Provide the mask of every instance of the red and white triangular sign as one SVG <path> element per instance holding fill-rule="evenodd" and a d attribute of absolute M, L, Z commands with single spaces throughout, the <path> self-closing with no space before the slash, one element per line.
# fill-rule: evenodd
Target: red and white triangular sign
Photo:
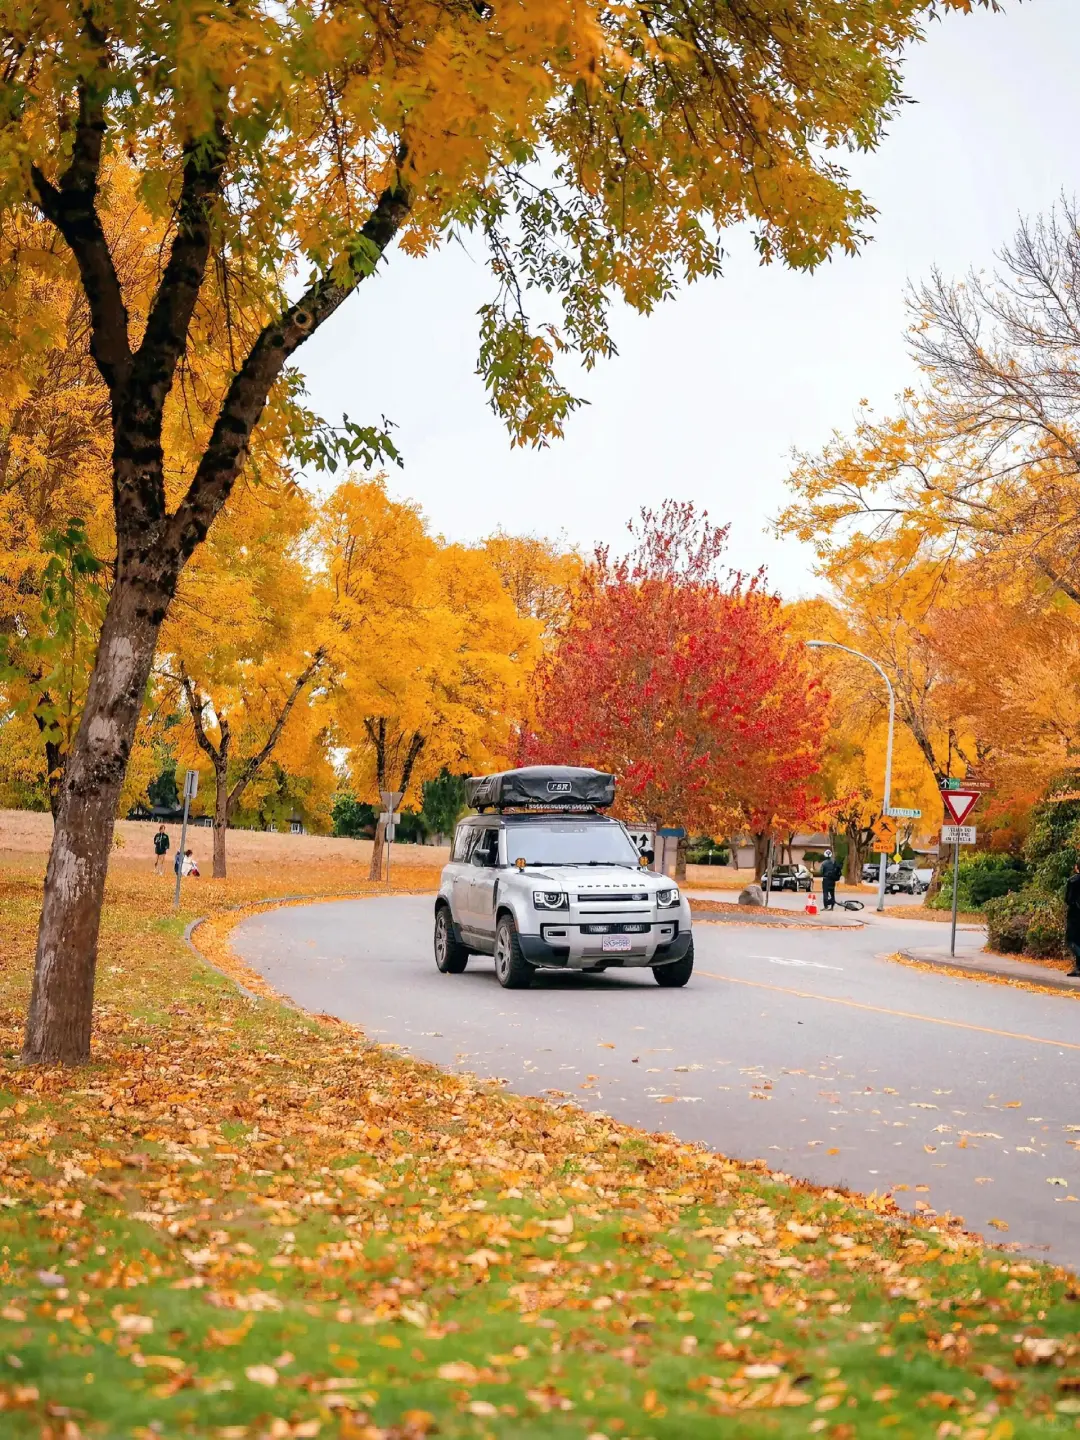
<path fill-rule="evenodd" d="M 979 792 L 969 790 L 957 789 L 941 791 L 942 798 L 957 825 L 962 824 L 980 797 Z"/>

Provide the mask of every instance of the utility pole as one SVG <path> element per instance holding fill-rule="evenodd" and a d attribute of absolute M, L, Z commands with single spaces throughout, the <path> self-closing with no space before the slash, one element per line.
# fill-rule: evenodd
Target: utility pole
<path fill-rule="evenodd" d="M 176 866 L 176 876 L 174 898 L 174 909 L 179 910 L 180 906 L 181 884 L 184 853 L 185 855 L 190 801 L 197 795 L 198 783 L 198 770 L 188 770 L 185 775 L 184 788 L 184 804 L 182 830 L 179 853 L 179 862 Z"/>
<path fill-rule="evenodd" d="M 864 661 L 872 666 L 885 682 L 889 700 L 889 716 L 884 791 L 883 816 L 888 817 L 891 807 L 891 788 L 895 711 L 895 698 L 892 684 L 883 668 L 870 656 L 836 642 L 811 640 L 805 642 L 808 649 L 834 648 Z M 886 876 L 888 857 L 883 850 L 880 854 L 877 903 L 876 908 L 880 913 L 884 908 Z"/>

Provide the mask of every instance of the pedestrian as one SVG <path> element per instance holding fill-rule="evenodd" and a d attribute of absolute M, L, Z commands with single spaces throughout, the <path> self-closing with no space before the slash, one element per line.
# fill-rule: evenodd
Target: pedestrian
<path fill-rule="evenodd" d="M 170 848 L 171 843 L 164 824 L 161 824 L 153 839 L 154 853 L 155 851 L 154 874 L 164 874 L 165 858 Z"/>
<path fill-rule="evenodd" d="M 1065 934 L 1067 947 L 1072 956 L 1073 966 L 1067 973 L 1070 977 L 1080 978 L 1080 859 L 1073 866 L 1073 872 L 1065 886 L 1066 922 Z"/>
<path fill-rule="evenodd" d="M 836 900 L 836 885 L 842 876 L 842 869 L 831 853 L 825 860 L 821 868 L 823 910 L 831 910 L 835 908 Z"/>
<path fill-rule="evenodd" d="M 178 849 L 174 861 L 174 873 L 180 875 L 185 878 L 193 874 L 197 879 L 200 874 L 197 864 L 194 859 L 191 847 L 182 852 Z"/>

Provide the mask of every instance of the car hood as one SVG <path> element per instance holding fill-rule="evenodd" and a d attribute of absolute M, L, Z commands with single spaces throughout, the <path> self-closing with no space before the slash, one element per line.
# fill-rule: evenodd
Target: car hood
<path fill-rule="evenodd" d="M 591 892 L 610 894 L 616 892 L 655 894 L 659 890 L 673 888 L 674 882 L 668 877 L 629 866 L 528 866 L 522 873 L 525 879 L 536 882 L 537 888 L 546 887 L 564 889 L 573 894 L 587 895 Z"/>

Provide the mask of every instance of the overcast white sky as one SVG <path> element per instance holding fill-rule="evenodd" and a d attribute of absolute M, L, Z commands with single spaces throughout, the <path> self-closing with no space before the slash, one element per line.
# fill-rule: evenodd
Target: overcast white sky
<path fill-rule="evenodd" d="M 474 539 L 496 528 L 564 536 L 585 548 L 609 539 L 620 549 L 626 519 L 641 506 L 670 496 L 697 500 L 717 522 L 732 522 L 731 562 L 745 569 L 766 563 L 773 583 L 790 597 L 816 590 L 808 551 L 764 533 L 783 502 L 791 447 L 815 449 L 834 427 L 846 428 L 862 396 L 883 410 L 914 374 L 904 348 L 903 287 L 936 264 L 949 274 L 988 264 L 1021 215 L 1048 209 L 1062 190 L 1080 190 L 1075 144 L 1080 133 L 1080 0 L 1008 0 L 1005 15 L 950 16 L 907 60 L 906 91 L 913 99 L 875 155 L 852 157 L 851 172 L 880 212 L 873 242 L 855 259 L 840 258 L 811 276 L 758 266 L 744 236 L 731 235 L 724 277 L 692 286 L 647 320 L 622 311 L 614 329 L 621 354 L 582 379 L 578 391 L 592 403 L 570 419 L 565 440 L 542 452 L 510 450 L 506 432 L 489 410 L 475 369 L 477 309 L 491 293 L 484 264 L 455 245 L 420 263 L 397 255 L 302 352 L 313 404 L 328 419 L 394 420 L 406 467 L 391 477 L 395 492 L 419 500 L 434 528 L 454 540 Z"/>

